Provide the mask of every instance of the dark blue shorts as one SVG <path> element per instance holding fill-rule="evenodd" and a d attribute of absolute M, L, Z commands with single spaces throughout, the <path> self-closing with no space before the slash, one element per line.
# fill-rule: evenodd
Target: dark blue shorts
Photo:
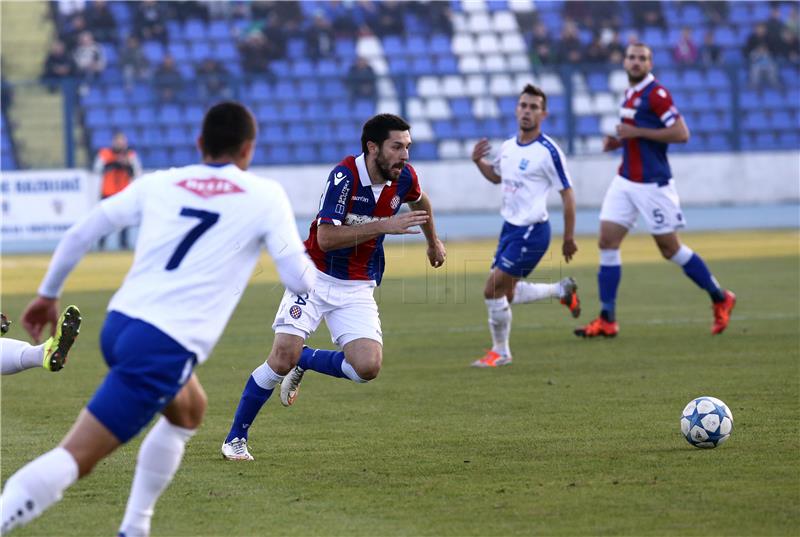
<path fill-rule="evenodd" d="M 492 267 L 496 267 L 506 273 L 519 278 L 527 277 L 537 265 L 549 247 L 551 232 L 549 221 L 527 226 L 516 226 L 505 222 L 501 232 Z"/>
<path fill-rule="evenodd" d="M 112 311 L 107 316 L 100 337 L 101 349 L 110 371 L 87 405 L 88 410 L 123 443 L 131 439 L 149 423 L 153 417 L 171 401 L 189 379 L 196 364 L 196 356 L 170 337 L 155 327 L 143 321 L 130 318 L 120 313 Z"/>

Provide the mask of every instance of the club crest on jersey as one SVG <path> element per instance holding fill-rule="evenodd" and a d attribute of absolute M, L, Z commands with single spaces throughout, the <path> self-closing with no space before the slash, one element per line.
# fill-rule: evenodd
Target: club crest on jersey
<path fill-rule="evenodd" d="M 524 158 L 520 160 L 519 166 L 518 166 L 520 170 L 525 170 L 528 166 L 530 162 L 528 159 L 524 159 Z"/>
<path fill-rule="evenodd" d="M 290 316 L 294 319 L 298 319 L 302 316 L 302 311 L 300 307 L 296 305 L 292 305 L 289 311 Z"/>
<path fill-rule="evenodd" d="M 212 178 L 202 179 L 185 179 L 177 183 L 178 186 L 187 190 L 203 198 L 209 198 L 220 195 L 233 194 L 244 192 L 238 185 L 226 179 Z"/>
<path fill-rule="evenodd" d="M 397 209 L 397 208 L 400 204 L 400 200 L 399 196 L 395 195 L 392 199 L 390 203 L 390 206 L 392 210 Z"/>

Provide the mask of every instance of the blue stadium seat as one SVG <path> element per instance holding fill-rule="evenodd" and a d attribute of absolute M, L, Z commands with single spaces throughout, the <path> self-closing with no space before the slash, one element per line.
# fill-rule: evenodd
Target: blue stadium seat
<path fill-rule="evenodd" d="M 458 118 L 456 121 L 457 129 L 460 138 L 479 138 L 484 137 L 484 135 L 475 119 L 470 116 Z"/>
<path fill-rule="evenodd" d="M 296 95 L 296 89 L 293 83 L 283 80 L 275 84 L 274 88 L 274 95 L 276 99 L 281 100 L 287 100 L 287 101 L 295 99 Z"/>
<path fill-rule="evenodd" d="M 724 151 L 729 151 L 731 148 L 731 143 L 729 140 L 727 135 L 719 133 L 713 133 L 708 136 L 705 145 L 706 150 L 711 151 L 715 151 L 719 152 Z"/>
<path fill-rule="evenodd" d="M 158 119 L 162 125 L 167 126 L 179 124 L 183 123 L 182 113 L 180 107 L 174 104 L 166 104 L 161 106 L 158 112 Z"/>
<path fill-rule="evenodd" d="M 395 35 L 388 35 L 383 37 L 382 44 L 385 51 L 395 53 L 401 51 L 405 51 L 403 40 L 399 36 Z"/>
<path fill-rule="evenodd" d="M 157 116 L 155 108 L 152 106 L 138 106 L 136 110 L 134 123 L 139 125 L 146 126 L 155 126 L 157 122 Z"/>
<path fill-rule="evenodd" d="M 730 80 L 728 75 L 722 69 L 716 68 L 711 68 L 706 73 L 706 81 L 709 86 L 716 89 L 726 89 L 730 87 Z"/>
<path fill-rule="evenodd" d="M 431 37 L 430 41 L 428 53 L 434 55 L 452 54 L 452 44 L 450 38 L 446 35 L 440 34 L 436 34 Z"/>
<path fill-rule="evenodd" d="M 304 119 L 304 114 L 303 109 L 299 103 L 290 101 L 284 103 L 281 109 L 281 118 L 291 122 L 300 121 Z"/>
<path fill-rule="evenodd" d="M 352 117 L 353 117 L 365 120 L 375 114 L 375 102 L 368 100 L 359 100 L 355 102 L 352 111 Z"/>
<path fill-rule="evenodd" d="M 189 147 L 185 146 L 177 147 L 172 150 L 170 157 L 172 161 L 172 166 L 186 166 L 195 163 L 198 159 L 197 152 Z"/>
<path fill-rule="evenodd" d="M 270 71 L 275 75 L 279 77 L 287 77 L 291 76 L 291 70 L 289 62 L 284 60 L 275 60 L 269 63 L 269 67 Z"/>
<path fill-rule="evenodd" d="M 576 116 L 576 134 L 580 136 L 596 136 L 600 134 L 600 128 L 598 116 Z"/>
<path fill-rule="evenodd" d="M 608 91 L 608 74 L 605 72 L 591 72 L 586 76 L 586 81 L 589 91 L 593 92 Z"/>
<path fill-rule="evenodd" d="M 411 150 L 411 162 L 416 161 L 438 160 L 438 148 L 436 143 L 428 142 L 417 142 Z"/>
<path fill-rule="evenodd" d="M 101 127 L 111 127 L 110 117 L 105 108 L 89 108 L 85 114 L 85 122 L 87 127 L 91 129 Z"/>
<path fill-rule="evenodd" d="M 198 126 L 202 122 L 204 115 L 204 109 L 199 105 L 191 104 L 186 106 L 184 113 L 184 120 L 186 124 L 190 127 Z"/>
<path fill-rule="evenodd" d="M 434 65 L 432 58 L 427 56 L 420 56 L 412 59 L 409 71 L 411 73 L 418 76 L 429 75 L 436 75 L 438 72 Z"/>
<path fill-rule="evenodd" d="M 669 47 L 674 42 L 668 41 L 667 36 L 662 29 L 655 27 L 646 27 L 642 34 L 642 41 L 654 49 Z"/>
<path fill-rule="evenodd" d="M 226 64 L 227 70 L 232 70 L 232 65 L 239 67 L 239 55 L 237 49 L 231 42 L 224 41 L 216 43 L 212 50 L 212 57 Z"/>
<path fill-rule="evenodd" d="M 337 120 L 345 119 L 350 117 L 350 107 L 349 102 L 343 101 L 334 101 L 328 113 L 328 116 L 330 119 Z"/>
<path fill-rule="evenodd" d="M 342 74 L 340 72 L 340 68 L 335 60 L 331 59 L 321 59 L 317 64 L 317 74 L 321 76 L 329 76 Z"/>
<path fill-rule="evenodd" d="M 246 100 L 251 100 L 256 102 L 267 101 L 271 100 L 274 94 L 272 86 L 265 80 L 260 79 L 245 85 L 243 95 Z"/>
<path fill-rule="evenodd" d="M 268 122 L 260 127 L 260 137 L 266 142 L 280 142 L 285 140 L 286 133 L 283 128 L 279 123 L 272 122 Z"/>
<path fill-rule="evenodd" d="M 432 122 L 432 127 L 435 134 L 436 138 L 459 138 L 460 136 L 453 122 L 449 120 L 437 120 Z"/>
<path fill-rule="evenodd" d="M 130 108 L 126 106 L 121 106 L 112 108 L 111 119 L 111 123 L 118 128 L 124 130 L 128 126 L 134 124 L 134 116 Z"/>
<path fill-rule="evenodd" d="M 744 129 L 756 131 L 768 129 L 770 125 L 770 122 L 765 113 L 757 110 L 755 111 L 751 111 L 745 114 L 742 123 Z"/>
<path fill-rule="evenodd" d="M 307 127 L 302 123 L 291 123 L 288 129 L 286 136 L 286 140 L 290 142 L 300 142 L 310 139 L 309 133 Z"/>
<path fill-rule="evenodd" d="M 231 36 L 231 29 L 225 21 L 212 21 L 209 25 L 207 31 L 209 40 L 230 40 Z"/>
<path fill-rule="evenodd" d="M 407 54 L 417 56 L 428 56 L 429 52 L 428 47 L 428 43 L 426 39 L 420 35 L 416 34 L 411 34 L 406 36 L 405 49 Z"/>
<path fill-rule="evenodd" d="M 304 164 L 315 162 L 317 158 L 317 152 L 315 144 L 310 144 L 307 140 L 300 143 L 294 144 L 294 145 L 291 151 L 291 161 Z"/>
<path fill-rule="evenodd" d="M 344 83 L 337 80 L 329 80 L 325 82 L 324 91 L 325 96 L 329 99 L 337 100 L 348 96 L 348 91 Z"/>
<path fill-rule="evenodd" d="M 184 24 L 183 31 L 184 38 L 188 41 L 198 42 L 207 39 L 208 32 L 205 24 L 202 20 L 196 19 L 190 19 Z"/>
<path fill-rule="evenodd" d="M 690 69 L 682 72 L 682 87 L 689 89 L 701 89 L 706 87 L 706 81 L 702 72 L 694 69 Z"/>
<path fill-rule="evenodd" d="M 164 46 L 159 42 L 150 40 L 143 42 L 141 47 L 144 55 L 152 65 L 157 65 L 163 59 L 164 53 Z M 177 59 L 179 58 L 173 53 L 172 55 Z"/>
<path fill-rule="evenodd" d="M 793 67 L 782 67 L 780 70 L 780 76 L 783 83 L 788 86 L 796 86 L 800 85 L 800 69 Z"/>
<path fill-rule="evenodd" d="M 188 138 L 187 134 L 183 126 L 177 125 L 172 125 L 167 127 L 164 131 L 164 143 L 170 146 L 174 146 L 182 144 L 186 142 Z"/>
<path fill-rule="evenodd" d="M 440 55 L 436 57 L 436 69 L 438 73 L 443 75 L 452 74 L 459 74 L 458 63 L 456 59 L 450 52 L 445 55 Z"/>
<path fill-rule="evenodd" d="M 356 54 L 356 49 L 355 42 L 351 39 L 337 39 L 335 43 L 335 51 L 336 55 L 347 61 L 351 61 L 355 58 Z"/>
<path fill-rule="evenodd" d="M 297 96 L 302 99 L 309 100 L 317 100 L 321 95 L 321 89 L 319 83 L 314 79 L 310 79 L 300 82 L 299 84 Z"/>
<path fill-rule="evenodd" d="M 455 98 L 450 100 L 450 104 L 453 115 L 460 118 L 467 117 L 472 115 L 472 104 L 470 99 L 466 98 Z"/>
<path fill-rule="evenodd" d="M 790 132 L 783 132 L 779 134 L 777 142 L 777 146 L 782 149 L 786 149 L 797 150 L 798 147 L 800 147 L 800 131 L 795 130 Z M 797 126 L 794 128 L 797 129 Z"/>
<path fill-rule="evenodd" d="M 196 41 L 192 44 L 191 51 L 191 58 L 194 63 L 200 63 L 201 61 L 211 57 L 212 55 L 212 49 L 209 43 L 205 41 Z"/>
<path fill-rule="evenodd" d="M 106 104 L 112 106 L 118 106 L 123 105 L 129 102 L 129 98 L 124 89 L 120 87 L 115 87 L 111 86 L 106 88 L 105 99 Z"/>
<path fill-rule="evenodd" d="M 314 75 L 316 70 L 314 65 L 311 61 L 305 60 L 294 60 L 290 65 L 290 72 L 292 76 L 297 77 L 310 77 Z"/>
<path fill-rule="evenodd" d="M 792 104 L 784 97 L 783 92 L 772 89 L 763 90 L 762 97 L 762 107 L 769 109 L 781 109 Z M 795 107 L 799 103 L 794 103 Z"/>

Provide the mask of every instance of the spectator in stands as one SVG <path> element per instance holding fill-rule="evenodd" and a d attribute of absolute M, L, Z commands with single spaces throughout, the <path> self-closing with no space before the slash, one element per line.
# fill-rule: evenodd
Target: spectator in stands
<path fill-rule="evenodd" d="M 275 59 L 275 51 L 262 31 L 258 29 L 251 29 L 238 44 L 242 68 L 245 73 L 250 74 L 262 74 L 269 73 L 269 63 Z"/>
<path fill-rule="evenodd" d="M 127 38 L 124 46 L 119 55 L 119 63 L 122 70 L 125 86 L 127 91 L 131 91 L 134 84 L 138 81 L 149 81 L 152 75 L 149 61 L 142 50 L 140 43 L 137 37 L 132 35 Z"/>
<path fill-rule="evenodd" d="M 677 42 L 673 48 L 673 58 L 676 64 L 681 65 L 692 65 L 696 63 L 699 53 L 698 48 L 693 39 L 692 34 L 692 29 L 688 27 L 683 27 Z"/>
<path fill-rule="evenodd" d="M 59 32 L 60 37 L 69 53 L 73 53 L 79 45 L 80 35 L 89 30 L 85 18 L 82 13 L 74 16 L 68 21 L 62 25 Z"/>
<path fill-rule="evenodd" d="M 579 37 L 578 27 L 573 21 L 566 19 L 563 25 L 561 38 L 558 44 L 558 55 L 559 61 L 563 63 L 578 64 L 583 62 L 583 47 Z"/>
<path fill-rule="evenodd" d="M 100 149 L 94 161 L 93 172 L 101 176 L 101 199 L 105 199 L 122 191 L 137 177 L 142 174 L 142 165 L 135 151 L 129 148 L 126 135 L 120 131 L 113 135 L 111 146 Z M 127 229 L 123 228 L 120 232 L 119 243 L 121 249 L 128 249 Z M 99 240 L 99 249 L 103 250 L 105 246 L 105 236 Z"/>
<path fill-rule="evenodd" d="M 198 89 L 200 97 L 205 101 L 218 100 L 224 100 L 232 98 L 232 91 L 228 84 L 229 72 L 222 64 L 211 58 L 207 58 L 200 63 L 196 69 L 196 76 L 198 83 Z"/>
<path fill-rule="evenodd" d="M 141 41 L 154 40 L 158 40 L 166 47 L 168 39 L 166 23 L 168 19 L 166 4 L 152 0 L 143 0 L 140 2 L 135 3 L 134 24 L 134 33 Z"/>
<path fill-rule="evenodd" d="M 700 6 L 700 7 L 711 24 L 712 27 L 728 23 L 729 6 L 727 1 L 714 0 L 712 1 L 699 1 L 695 3 Z"/>
<path fill-rule="evenodd" d="M 800 39 L 800 11 L 797 4 L 793 3 L 790 7 L 789 17 L 787 18 L 786 27 L 794 34 L 795 38 Z"/>
<path fill-rule="evenodd" d="M 170 54 L 166 54 L 154 74 L 153 80 L 160 102 L 165 103 L 170 103 L 175 101 L 178 94 L 182 89 L 184 84 L 183 78 L 178 70 L 174 59 Z"/>
<path fill-rule="evenodd" d="M 769 47 L 769 43 L 767 35 L 767 27 L 765 23 L 758 23 L 755 27 L 753 32 L 748 38 L 744 49 L 744 53 L 749 65 L 749 79 L 751 86 L 758 88 L 766 84 L 775 87 L 779 87 L 778 70 L 775 60 Z"/>
<path fill-rule="evenodd" d="M 790 28 L 787 26 L 782 29 L 781 38 L 776 55 L 779 60 L 789 62 L 793 64 L 798 64 L 800 61 L 800 44 L 798 38 Z"/>
<path fill-rule="evenodd" d="M 770 15 L 765 24 L 766 26 L 766 37 L 768 46 L 770 51 L 774 57 L 778 57 L 782 42 L 782 32 L 785 26 L 781 12 L 779 3 L 773 3 L 770 11 Z"/>
<path fill-rule="evenodd" d="M 366 58 L 358 57 L 348 70 L 347 79 L 351 100 L 367 99 L 373 101 L 377 98 L 376 75 L 373 69 Z"/>
<path fill-rule="evenodd" d="M 73 53 L 73 57 L 76 67 L 76 73 L 82 80 L 81 91 L 88 91 L 88 85 L 95 81 L 104 70 L 106 66 L 106 59 L 104 51 L 95 41 L 93 36 L 90 31 L 85 31 L 80 35 L 78 44 Z"/>
<path fill-rule="evenodd" d="M 546 25 L 541 22 L 537 22 L 534 26 L 529 55 L 530 61 L 535 71 L 539 67 L 553 64 L 556 60 L 556 53 L 555 46 Z"/>
<path fill-rule="evenodd" d="M 307 54 L 312 59 L 316 60 L 329 57 L 333 55 L 335 51 L 335 36 L 331 24 L 320 12 L 314 15 L 312 22 L 305 32 L 305 38 Z"/>
<path fill-rule="evenodd" d="M 91 31 L 96 40 L 103 43 L 116 43 L 118 38 L 117 23 L 105 0 L 95 0 L 88 5 L 84 12 L 87 30 Z"/>
<path fill-rule="evenodd" d="M 713 30 L 707 30 L 704 34 L 702 45 L 699 50 L 699 59 L 702 64 L 706 66 L 711 66 L 720 65 L 722 58 L 722 54 L 721 47 L 715 42 L 715 38 Z"/>
<path fill-rule="evenodd" d="M 596 64 L 606 63 L 608 60 L 608 54 L 607 49 L 602 42 L 600 33 L 595 33 L 591 42 L 586 48 L 583 54 L 585 63 Z"/>
<path fill-rule="evenodd" d="M 416 10 L 418 18 L 425 24 L 427 24 L 427 30 L 432 34 L 444 34 L 451 37 L 453 33 L 452 11 L 449 2 L 445 2 L 437 0 L 426 0 L 415 3 Z"/>
<path fill-rule="evenodd" d="M 43 71 L 41 77 L 41 81 L 48 89 L 51 94 L 60 89 L 62 80 L 75 76 L 76 72 L 76 67 L 73 59 L 71 55 L 67 53 L 64 43 L 57 39 L 51 43 L 50 49 L 44 63 Z"/>
<path fill-rule="evenodd" d="M 608 62 L 617 65 L 622 64 L 625 54 L 625 45 L 622 43 L 620 31 L 614 29 L 607 40 L 606 47 Z"/>
<path fill-rule="evenodd" d="M 564 3 L 564 9 L 563 13 L 564 17 L 574 20 L 583 29 L 588 29 L 597 31 L 605 27 L 617 29 L 621 26 L 621 18 L 619 10 L 619 3 L 615 1 L 600 1 L 571 0 Z"/>
<path fill-rule="evenodd" d="M 626 3 L 633 15 L 636 27 L 641 31 L 646 27 L 657 27 L 665 30 L 667 28 L 665 19 L 662 11 L 661 2 L 656 0 L 645 0 Z"/>
<path fill-rule="evenodd" d="M 376 36 L 383 37 L 390 35 L 396 36 L 405 34 L 404 7 L 401 2 L 394 0 L 386 0 L 382 2 L 377 2 L 375 6 L 376 11 L 368 21 L 368 25 L 372 31 Z M 366 3 L 361 5 L 366 8 Z"/>
<path fill-rule="evenodd" d="M 364 23 L 364 12 L 350 2 L 345 2 L 334 0 L 325 4 L 327 11 L 337 38 L 348 39 L 354 39 L 362 31 L 361 27 Z"/>
<path fill-rule="evenodd" d="M 63 19 L 68 19 L 78 14 L 82 14 L 86 6 L 86 0 L 58 0 L 57 3 L 58 15 Z"/>
<path fill-rule="evenodd" d="M 171 11 L 174 19 L 184 22 L 191 19 L 199 19 L 207 22 L 210 20 L 209 7 L 206 3 L 190 0 L 182 0 L 177 2 L 168 2 L 167 4 Z M 214 2 L 217 3 L 230 3 L 228 2 Z"/>

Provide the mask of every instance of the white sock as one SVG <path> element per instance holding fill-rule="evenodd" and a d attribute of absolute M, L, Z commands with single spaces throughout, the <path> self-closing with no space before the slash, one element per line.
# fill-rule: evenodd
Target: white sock
<path fill-rule="evenodd" d="M 150 526 L 156 501 L 169 484 L 180 465 L 186 443 L 197 431 L 175 426 L 162 416 L 153 427 L 142 442 L 137 459 L 137 464 L 132 486 L 120 532 L 125 533 L 127 537 L 146 536 L 150 535 Z"/>
<path fill-rule="evenodd" d="M 44 344 L 33 346 L 26 342 L 8 338 L 2 338 L 0 341 L 0 354 L 2 361 L 0 371 L 3 375 L 8 375 L 17 373 L 30 368 L 42 367 L 44 355 Z"/>
<path fill-rule="evenodd" d="M 512 318 L 512 313 L 507 298 L 504 296 L 497 299 L 485 299 L 489 315 L 489 325 L 493 343 L 492 351 L 505 356 L 510 356 L 509 338 Z"/>
<path fill-rule="evenodd" d="M 350 364 L 346 359 L 342 361 L 341 369 L 345 376 L 354 382 L 359 383 L 366 383 L 367 381 L 361 378 L 357 373 L 351 364 Z"/>
<path fill-rule="evenodd" d="M 278 374 L 269 366 L 267 362 L 264 362 L 251 373 L 257 385 L 263 389 L 269 390 L 270 389 L 274 389 L 274 387 L 282 382 L 284 376 Z"/>
<path fill-rule="evenodd" d="M 550 298 L 559 298 L 562 292 L 560 283 L 548 284 L 535 283 L 519 281 L 515 287 L 512 304 L 517 304 L 528 303 Z"/>
<path fill-rule="evenodd" d="M 694 254 L 693 250 L 691 250 L 688 246 L 682 245 L 679 249 L 669 260 L 681 267 L 688 263 Z"/>
<path fill-rule="evenodd" d="M 60 500 L 64 491 L 78 479 L 78 466 L 71 454 L 61 447 L 57 447 L 27 464 L 8 479 L 0 497 L 0 512 L 2 516 L 2 525 L 0 533 L 4 535 L 14 528 L 23 526 L 37 517 L 53 504 Z"/>

